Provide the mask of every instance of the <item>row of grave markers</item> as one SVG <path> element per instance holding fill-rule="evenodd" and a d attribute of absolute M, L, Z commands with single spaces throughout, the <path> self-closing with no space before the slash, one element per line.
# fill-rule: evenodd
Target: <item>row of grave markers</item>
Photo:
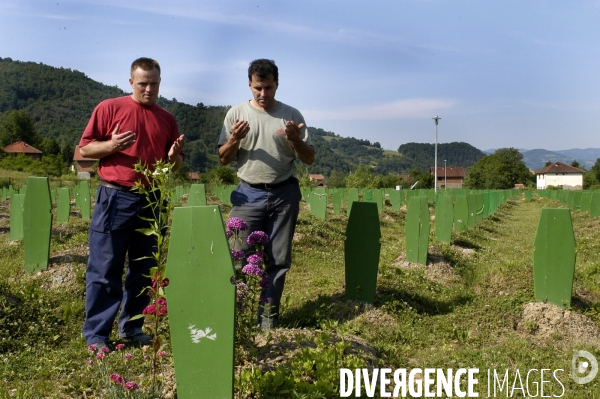
<path fill-rule="evenodd" d="M 200 397 L 231 398 L 233 391 L 234 331 L 235 315 L 235 287 L 230 281 L 234 272 L 220 206 L 206 206 L 206 195 L 204 185 L 192 185 L 189 189 L 179 188 L 172 199 L 177 200 L 188 193 L 187 207 L 175 207 L 167 263 L 171 284 L 167 289 L 170 307 L 170 323 L 178 396 L 183 399 Z M 333 197 L 347 198 L 350 210 L 346 232 L 345 259 L 346 299 L 374 304 L 381 242 L 379 218 L 380 209 L 378 193 L 363 192 L 363 202 L 358 201 L 358 190 L 349 189 L 331 193 Z M 534 261 L 535 299 L 568 306 L 570 302 L 575 258 L 573 232 L 569 209 L 546 209 L 542 210 L 535 244 Z M 26 272 L 43 270 L 47 267 L 52 221 L 52 202 L 47 178 L 30 178 L 27 185 L 29 194 L 12 194 L 11 209 L 19 200 L 19 195 L 23 195 L 23 223 Z M 464 231 L 490 215 L 505 201 L 520 192 L 513 190 L 504 191 L 443 193 L 435 199 L 436 238 L 449 244 L 452 230 Z M 401 196 L 399 202 L 407 203 L 406 226 L 406 261 L 426 264 L 430 225 L 429 203 L 432 193 L 415 191 L 411 194 Z M 329 193 L 317 190 L 305 195 L 310 204 L 328 197 Z M 223 203 L 227 203 L 233 186 L 213 190 Z M 194 297 L 194 306 L 190 306 L 190 292 Z M 531 194 L 525 191 L 525 198 L 531 200 Z M 61 197 L 71 199 L 64 190 Z M 388 194 L 392 203 L 396 195 Z M 572 263 L 573 268 L 565 267 L 565 263 Z"/>

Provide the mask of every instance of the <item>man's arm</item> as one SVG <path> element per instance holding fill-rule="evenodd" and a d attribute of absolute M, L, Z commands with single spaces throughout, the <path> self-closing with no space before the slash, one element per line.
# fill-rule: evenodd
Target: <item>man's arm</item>
<path fill-rule="evenodd" d="M 231 134 L 227 142 L 219 147 L 219 150 L 218 150 L 220 162 L 224 165 L 231 163 L 236 157 L 239 150 L 239 147 L 242 139 L 246 137 L 250 129 L 248 121 L 240 121 L 236 119 L 234 123 L 231 128 Z"/>
<path fill-rule="evenodd" d="M 168 153 L 168 159 L 169 163 L 174 163 L 172 170 L 175 171 L 179 169 L 183 162 L 183 158 L 181 154 L 183 150 L 184 146 L 184 135 L 180 135 L 172 145 Z"/>
<path fill-rule="evenodd" d="M 302 129 L 305 126 L 303 122 L 296 126 L 295 121 L 287 121 L 286 126 L 285 133 L 288 140 L 291 144 L 295 151 L 299 159 L 306 164 L 311 165 L 315 162 L 315 151 L 314 147 L 309 145 L 300 138 Z"/>
<path fill-rule="evenodd" d="M 83 157 L 93 159 L 100 159 L 117 152 L 122 151 L 132 146 L 136 140 L 136 133 L 129 131 L 118 134 L 119 124 L 117 125 L 111 134 L 111 139 L 106 141 L 93 141 L 80 148 L 80 152 Z"/>

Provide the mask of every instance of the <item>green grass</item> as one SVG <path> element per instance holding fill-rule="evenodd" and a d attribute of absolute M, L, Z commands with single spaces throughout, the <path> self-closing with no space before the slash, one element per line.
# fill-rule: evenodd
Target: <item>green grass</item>
<path fill-rule="evenodd" d="M 346 302 L 344 288 L 344 237 L 348 217 L 329 212 L 327 222 L 312 216 L 304 205 L 298 223 L 294 240 L 293 266 L 287 278 L 281 322 L 283 328 L 302 328 L 308 331 L 334 331 L 348 338 L 358 337 L 376 349 L 379 365 L 391 368 L 479 368 L 479 397 L 487 397 L 487 368 L 503 373 L 508 368 L 511 387 L 518 369 L 523 379 L 529 369 L 564 369 L 558 375 L 566 392 L 563 398 L 583 398 L 600 397 L 600 377 L 585 386 L 576 385 L 569 375 L 573 351 L 583 349 L 600 358 L 600 350 L 590 343 L 576 343 L 558 333 L 544 340 L 535 336 L 536 325 L 529 323 L 523 330 L 517 328 L 526 304 L 534 301 L 532 261 L 533 242 L 541 208 L 562 206 L 557 202 L 535 196 L 533 202 L 524 201 L 522 196 L 512 198 L 492 216 L 463 234 L 453 234 L 453 246 L 443 245 L 431 238 L 429 252 L 442 253 L 457 276 L 445 284 L 432 281 L 422 268 L 402 268 L 396 260 L 404 254 L 404 214 L 386 206 L 380 218 L 382 235 L 377 294 L 374 308 Z M 4 202 L 0 207 L 0 398 L 63 398 L 102 398 L 102 385 L 95 368 L 88 365 L 89 356 L 82 336 L 85 259 L 76 256 L 86 244 L 88 223 L 73 217 L 67 226 L 53 227 L 51 256 L 72 254 L 71 282 L 57 288 L 48 288 L 49 274 L 53 268 L 66 267 L 63 263 L 53 264 L 48 271 L 32 275 L 23 273 L 23 245 L 9 242 L 7 208 Z M 585 315 L 600 326 L 600 219 L 590 220 L 588 213 L 572 212 L 577 245 L 577 255 L 572 312 Z M 278 374 L 247 374 L 242 382 L 246 389 L 264 390 L 262 397 L 321 397 L 304 387 L 305 396 L 288 394 L 264 394 L 285 385 L 291 393 L 295 384 L 285 376 L 302 377 L 302 368 L 309 364 L 321 364 L 328 359 L 339 359 L 336 348 L 322 343 L 285 364 Z M 148 381 L 148 369 L 140 349 L 132 349 L 131 375 L 143 383 Z M 561 387 L 555 382 L 546 384 L 544 395 L 561 395 Z M 471 256 L 463 255 L 456 244 L 477 249 Z M 346 364 L 361 366 L 361 358 L 349 357 Z M 327 369 L 325 383 L 335 377 L 335 370 Z M 173 370 L 167 358 L 162 369 L 167 374 Z M 514 397 L 523 397 L 517 390 Z"/>

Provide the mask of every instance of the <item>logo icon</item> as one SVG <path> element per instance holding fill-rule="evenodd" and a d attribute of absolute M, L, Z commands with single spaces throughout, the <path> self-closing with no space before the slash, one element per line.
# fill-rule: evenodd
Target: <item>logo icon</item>
<path fill-rule="evenodd" d="M 574 353 L 572 359 L 572 375 L 575 383 L 580 384 L 586 384 L 591 381 L 595 378 L 598 372 L 598 363 L 596 358 L 592 354 L 588 352 L 583 350 L 579 350 Z M 577 374 L 583 374 L 589 372 L 586 376 L 581 377 Z M 582 360 L 583 357 L 587 360 Z"/>

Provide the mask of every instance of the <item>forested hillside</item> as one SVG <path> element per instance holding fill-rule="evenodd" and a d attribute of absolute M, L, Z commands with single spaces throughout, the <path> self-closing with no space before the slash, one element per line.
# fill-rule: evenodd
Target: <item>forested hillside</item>
<path fill-rule="evenodd" d="M 80 137 L 95 106 L 102 100 L 129 94 L 117 87 L 104 85 L 89 78 L 84 73 L 66 68 L 57 68 L 39 63 L 15 61 L 9 58 L 0 59 L 0 121 L 12 111 L 23 111 L 29 116 L 40 139 L 51 139 L 60 148 L 59 152 L 68 164 L 71 160 L 67 154 L 71 154 Z M 328 177 L 334 172 L 345 174 L 357 168 L 359 164 L 369 165 L 375 174 L 404 174 L 416 169 L 426 172 L 433 166 L 434 150 L 433 144 L 408 143 L 401 146 L 398 153 L 383 150 L 379 143 L 342 136 L 316 127 L 309 127 L 317 154 L 317 161 L 307 170 L 311 173 L 320 173 Z M 178 122 L 181 133 L 186 136 L 186 162 L 193 171 L 204 172 L 218 165 L 217 144 L 223 120 L 229 107 L 223 106 L 209 106 L 199 103 L 195 106 L 160 97 L 157 103 L 174 114 Z M 438 162 L 447 159 L 448 165 L 461 166 L 470 166 L 483 156 L 482 152 L 465 143 L 439 144 Z"/>

